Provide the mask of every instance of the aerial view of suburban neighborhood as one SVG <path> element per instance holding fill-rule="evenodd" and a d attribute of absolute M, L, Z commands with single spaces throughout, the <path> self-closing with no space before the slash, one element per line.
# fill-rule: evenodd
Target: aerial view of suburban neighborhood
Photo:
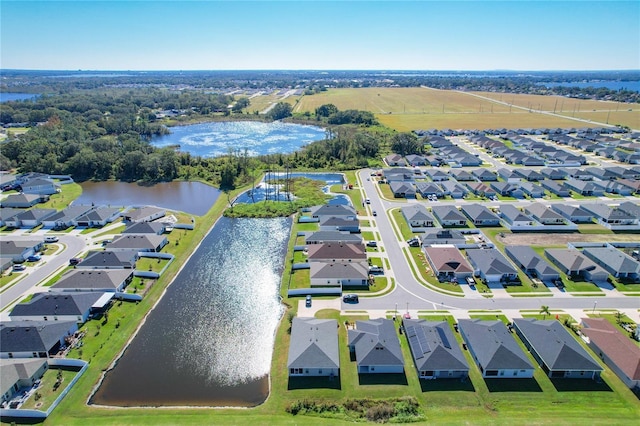
<path fill-rule="evenodd" d="M 446 43 L 477 60 L 465 68 L 443 53 L 411 66 L 385 40 L 376 40 L 402 67 L 376 61 L 363 37 L 339 30 L 329 38 L 351 37 L 364 51 L 360 58 L 336 49 L 337 62 L 298 55 L 297 40 L 281 58 L 298 58 L 278 68 L 254 46 L 232 41 L 223 53 L 210 53 L 218 62 L 160 62 L 157 43 L 144 52 L 123 42 L 120 52 L 141 52 L 139 59 L 113 53 L 113 66 L 84 49 L 102 41 L 99 28 L 86 28 L 86 40 L 51 35 L 55 59 L 27 36 L 48 28 L 47 11 L 72 26 L 114 18 L 128 37 L 142 37 L 128 12 L 164 19 L 186 13 L 199 24 L 198 11 L 233 16 L 242 10 L 251 26 L 262 28 L 267 18 L 298 16 L 290 2 L 122 2 L 107 6 L 99 2 L 3 2 L 0 95 L 0 417 L 3 424 L 312 424 L 389 423 L 484 425 L 636 424 L 640 416 L 640 39 L 640 5 L 632 1 L 585 2 L 582 19 L 615 15 L 630 25 L 602 23 L 607 30 L 634 41 L 615 47 L 609 62 L 584 62 L 582 46 L 592 41 L 580 24 L 567 24 L 584 38 L 563 61 L 551 44 L 549 58 L 519 64 L 539 50 L 521 41 L 528 54 L 492 58 L 492 67 L 464 44 L 473 34 Z M 499 20 L 504 14 L 575 13 L 570 2 L 448 2 L 343 2 L 300 2 L 302 10 L 324 4 L 341 25 L 390 16 L 413 16 L 419 11 Z M 167 39 L 167 57 L 200 58 L 192 51 L 231 23 L 195 35 L 183 23 L 185 54 Z M 358 20 L 348 12 L 357 6 L 370 6 Z M 279 28 L 267 37 L 278 41 Z"/>

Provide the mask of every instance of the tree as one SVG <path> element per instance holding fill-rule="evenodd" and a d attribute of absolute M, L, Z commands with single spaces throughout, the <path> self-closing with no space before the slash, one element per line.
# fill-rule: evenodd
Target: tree
<path fill-rule="evenodd" d="M 546 318 L 547 315 L 551 315 L 549 308 L 549 306 L 543 305 L 542 305 L 540 310 L 539 313 L 543 315 L 543 319 L 547 319 Z"/>
<path fill-rule="evenodd" d="M 419 154 L 423 153 L 424 149 L 423 145 L 415 134 L 406 132 L 394 134 L 391 141 L 391 150 L 395 153 L 405 156 L 411 154 Z"/>
<path fill-rule="evenodd" d="M 292 108 L 290 104 L 283 102 L 278 102 L 269 112 L 268 116 L 274 120 L 279 120 L 283 119 L 292 115 Z"/>
<path fill-rule="evenodd" d="M 248 97 L 243 97 L 239 99 L 238 99 L 232 108 L 232 111 L 236 113 L 242 111 L 242 110 L 250 105 L 250 101 Z"/>
<path fill-rule="evenodd" d="M 617 310 L 615 314 L 616 322 L 619 325 L 623 323 L 624 314 L 622 312 L 618 311 Z"/>
<path fill-rule="evenodd" d="M 326 104 L 317 108 L 315 111 L 316 116 L 321 117 L 329 117 L 329 116 L 338 112 L 338 108 L 335 105 L 331 104 Z"/>

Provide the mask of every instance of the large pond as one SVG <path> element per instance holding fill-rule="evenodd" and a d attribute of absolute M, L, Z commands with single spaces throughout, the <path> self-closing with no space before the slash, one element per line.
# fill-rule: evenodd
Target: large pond
<path fill-rule="evenodd" d="M 268 123 L 249 121 L 230 121 L 228 122 L 213 122 L 182 126 L 171 127 L 171 134 L 152 138 L 151 144 L 157 147 L 180 146 L 180 150 L 200 157 L 211 157 L 229 154 L 229 150 L 247 150 L 249 155 L 257 155 L 277 153 L 290 153 L 313 141 L 325 139 L 326 135 L 325 129 L 314 126 L 277 122 Z"/>
<path fill-rule="evenodd" d="M 104 182 L 84 182 L 80 183 L 83 192 L 79 198 L 74 201 L 75 205 L 86 204 L 120 206 L 143 205 L 152 205 L 169 209 L 181 211 L 191 214 L 201 216 L 207 213 L 221 193 L 219 189 L 200 182 L 169 182 L 146 185 L 124 182 L 106 181 Z"/>
<path fill-rule="evenodd" d="M 107 373 L 102 384 L 91 400 L 96 404 L 123 406 L 254 406 L 264 402 L 269 392 L 268 375 L 270 370 L 275 330 L 283 311 L 279 301 L 279 287 L 291 224 L 291 219 L 233 219 L 221 218 L 183 268 L 130 344 L 115 368 Z"/>
<path fill-rule="evenodd" d="M 0 103 L 11 101 L 15 101 L 33 99 L 37 98 L 39 96 L 38 94 L 22 93 L 14 93 L 0 92 Z"/>

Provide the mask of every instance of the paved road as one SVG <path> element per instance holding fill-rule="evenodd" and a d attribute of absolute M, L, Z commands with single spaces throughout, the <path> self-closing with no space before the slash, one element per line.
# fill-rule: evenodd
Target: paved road
<path fill-rule="evenodd" d="M 521 297 L 517 298 L 506 295 L 502 297 L 494 297 L 490 299 L 480 298 L 467 298 L 448 296 L 430 289 L 416 280 L 394 232 L 388 216 L 384 212 L 391 208 L 406 205 L 408 203 L 393 202 L 381 199 L 375 187 L 376 183 L 366 179 L 372 170 L 364 170 L 359 172 L 360 183 L 371 202 L 371 209 L 378 212 L 376 219 L 377 229 L 380 235 L 385 252 L 389 259 L 392 267 L 392 275 L 396 281 L 396 288 L 389 294 L 373 298 L 361 298 L 356 309 L 377 310 L 393 310 L 397 306 L 400 311 L 406 310 L 408 302 L 410 310 L 446 309 L 539 309 L 541 305 L 546 305 L 553 309 L 592 309 L 597 305 L 598 309 L 604 308 L 619 309 L 627 308 L 632 309 L 640 309 L 640 300 L 636 297 L 623 296 L 613 292 L 609 295 L 594 297 L 577 296 L 555 297 Z M 342 309 L 354 309 L 353 305 L 342 303 Z"/>

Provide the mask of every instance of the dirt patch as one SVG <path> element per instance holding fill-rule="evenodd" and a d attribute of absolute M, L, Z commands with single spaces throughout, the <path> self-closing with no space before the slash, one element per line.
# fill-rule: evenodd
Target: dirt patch
<path fill-rule="evenodd" d="M 522 245 L 539 246 L 562 245 L 573 242 L 621 242 L 636 241 L 640 240 L 640 235 L 635 234 L 588 234 L 572 233 L 568 234 L 562 233 L 520 233 L 506 234 L 506 233 L 495 237 L 498 242 L 507 245 Z"/>

